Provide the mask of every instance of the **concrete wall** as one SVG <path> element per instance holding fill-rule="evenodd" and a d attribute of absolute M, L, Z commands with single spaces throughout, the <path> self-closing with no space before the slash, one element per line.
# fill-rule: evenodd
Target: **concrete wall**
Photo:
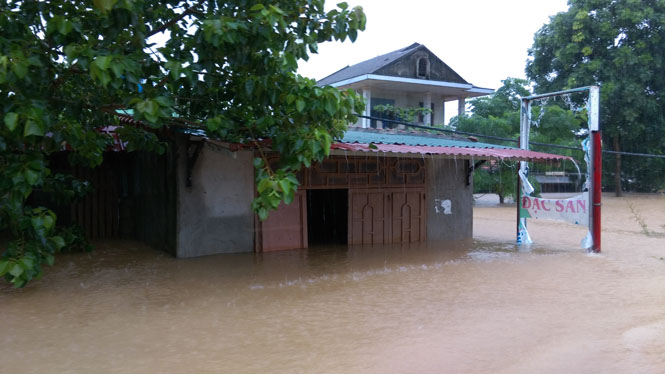
<path fill-rule="evenodd" d="M 232 152 L 215 147 L 204 145 L 199 155 L 192 172 L 192 187 L 186 187 L 186 138 L 178 141 L 179 158 L 178 163 L 178 177 L 176 182 L 178 187 L 178 216 L 177 257 L 191 257 L 214 254 L 242 252 L 252 252 L 254 248 L 254 214 L 251 208 L 254 192 L 254 170 L 252 165 L 253 153 L 249 151 Z"/>
<path fill-rule="evenodd" d="M 416 72 L 418 59 L 426 57 L 429 61 L 429 76 L 425 79 L 459 83 L 466 84 L 467 82 L 445 63 L 432 53 L 421 46 L 419 50 L 406 57 L 399 59 L 388 65 L 376 71 L 375 74 L 408 78 L 418 78 Z"/>
<path fill-rule="evenodd" d="M 426 200 L 427 206 L 427 241 L 446 240 L 456 240 L 472 238 L 473 233 L 473 184 L 466 185 L 467 179 L 468 162 L 464 160 L 432 159 L 426 159 L 427 174 Z"/>

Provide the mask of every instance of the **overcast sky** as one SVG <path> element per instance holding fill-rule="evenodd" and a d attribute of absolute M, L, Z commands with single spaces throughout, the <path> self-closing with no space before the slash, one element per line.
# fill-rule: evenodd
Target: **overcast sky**
<path fill-rule="evenodd" d="M 550 16 L 567 9 L 567 0 L 347 0 L 351 6 L 359 5 L 363 7 L 367 18 L 366 30 L 360 33 L 355 43 L 328 42 L 319 45 L 319 55 L 313 55 L 308 62 L 300 62 L 299 73 L 318 80 L 344 67 L 418 42 L 426 46 L 466 80 L 477 86 L 494 89 L 500 88 L 502 80 L 508 77 L 525 77 L 524 71 L 528 48 L 532 45 L 534 33 L 548 22 Z M 327 8 L 331 7 L 338 2 L 328 0 Z"/>

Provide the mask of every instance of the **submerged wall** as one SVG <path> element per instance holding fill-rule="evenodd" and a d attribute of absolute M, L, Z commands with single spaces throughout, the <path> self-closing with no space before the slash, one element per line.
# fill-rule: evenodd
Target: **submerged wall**
<path fill-rule="evenodd" d="M 446 240 L 455 240 L 472 238 L 473 232 L 473 183 L 467 184 L 468 161 L 464 160 L 432 159 L 426 159 L 427 177 L 426 197 L 427 207 L 427 241 Z"/>
<path fill-rule="evenodd" d="M 181 137 L 178 141 L 178 176 L 176 181 L 178 192 L 177 257 L 191 257 L 214 254 L 242 252 L 252 252 L 254 248 L 254 214 L 251 208 L 254 192 L 254 170 L 252 165 L 253 155 L 251 151 L 232 152 L 218 147 L 207 145 L 203 146 L 192 170 L 191 176 L 192 186 L 186 187 L 187 165 L 187 140 Z"/>

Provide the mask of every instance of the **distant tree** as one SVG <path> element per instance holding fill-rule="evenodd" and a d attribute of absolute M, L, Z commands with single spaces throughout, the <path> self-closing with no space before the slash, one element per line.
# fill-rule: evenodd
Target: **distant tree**
<path fill-rule="evenodd" d="M 267 2 L 248 0 L 170 0 L 16 1 L 0 0 L 0 207 L 0 235 L 3 255 L 0 259 L 0 274 L 17 287 L 42 274 L 42 264 L 53 264 L 55 254 L 68 244 L 66 238 L 77 236 L 61 234 L 53 211 L 26 203 L 35 189 L 71 198 L 87 190 L 86 185 L 67 176 L 51 172 L 48 155 L 66 148 L 71 151 L 71 160 L 90 167 L 98 166 L 111 139 L 95 129 L 105 125 L 118 124 L 114 112 L 131 108 L 136 119 L 146 123 L 146 127 L 123 127 L 117 132 L 132 149 L 165 150 L 156 133 L 159 128 L 178 126 L 202 131 L 213 137 L 228 141 L 255 144 L 262 156 L 254 160 L 258 196 L 252 206 L 262 220 L 283 201 L 290 202 L 297 187 L 296 170 L 328 155 L 332 140 L 341 137 L 348 123 L 357 120 L 352 114 L 363 111 L 363 100 L 351 90 L 342 92 L 332 87 L 317 87 L 315 81 L 295 74 L 299 60 L 307 60 L 323 41 L 354 39 L 365 26 L 365 16 L 360 6 L 352 9 L 344 2 L 326 13 L 323 0 L 275 0 Z M 275 170 L 266 162 L 264 146 L 269 138 L 272 149 L 281 153 L 281 164 Z M 166 42 L 157 44 L 159 34 Z"/>
<path fill-rule="evenodd" d="M 454 117 L 452 123 L 456 130 L 518 140 L 520 130 L 520 117 L 521 97 L 525 97 L 531 94 L 526 80 L 513 78 L 508 78 L 503 81 L 503 86 L 491 95 L 486 97 L 477 98 L 470 101 L 471 115 Z M 579 134 L 581 127 L 584 123 L 583 113 L 575 113 L 568 108 L 563 108 L 559 102 L 545 102 L 540 105 L 536 102 L 532 109 L 532 117 L 537 121 L 537 126 L 531 126 L 530 139 L 536 142 L 572 146 L 579 146 Z M 515 197 L 516 187 L 516 162 L 500 162 L 485 166 L 474 173 L 474 191 L 479 192 L 490 192 L 498 194 L 501 203 L 503 204 L 506 197 Z M 513 147 L 517 146 L 516 142 L 490 140 L 486 141 Z M 563 151 L 557 148 L 556 153 L 572 156 L 576 156 L 581 159 L 580 154 L 575 155 L 570 151 Z M 531 170 L 538 170 L 540 166 L 534 165 Z"/>
<path fill-rule="evenodd" d="M 665 2 L 658 0 L 569 0 L 569 10 L 552 17 L 549 22 L 536 33 L 526 70 L 528 78 L 535 82 L 537 92 L 544 92 L 596 84 L 601 85 L 601 121 L 605 143 L 618 151 L 625 150 L 661 154 L 665 153 L 665 55 Z M 603 184 L 613 184 L 618 197 L 622 190 L 622 173 L 627 169 L 640 176 L 634 182 L 637 189 L 650 190 L 665 187 L 665 162 L 661 159 L 625 159 L 617 156 L 610 158 L 606 157 L 606 170 L 614 169 L 614 181 L 608 180 Z"/>

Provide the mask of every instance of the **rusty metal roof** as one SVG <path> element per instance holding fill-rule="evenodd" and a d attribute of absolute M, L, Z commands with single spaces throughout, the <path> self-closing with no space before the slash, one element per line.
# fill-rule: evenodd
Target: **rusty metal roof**
<path fill-rule="evenodd" d="M 422 136 L 407 134 L 383 133 L 348 130 L 341 142 L 333 143 L 330 149 L 351 152 L 374 152 L 400 154 L 436 155 L 448 158 L 499 159 L 503 160 L 540 162 L 551 161 L 570 160 L 571 158 L 567 156 L 524 150 L 512 147 L 438 137 Z"/>

